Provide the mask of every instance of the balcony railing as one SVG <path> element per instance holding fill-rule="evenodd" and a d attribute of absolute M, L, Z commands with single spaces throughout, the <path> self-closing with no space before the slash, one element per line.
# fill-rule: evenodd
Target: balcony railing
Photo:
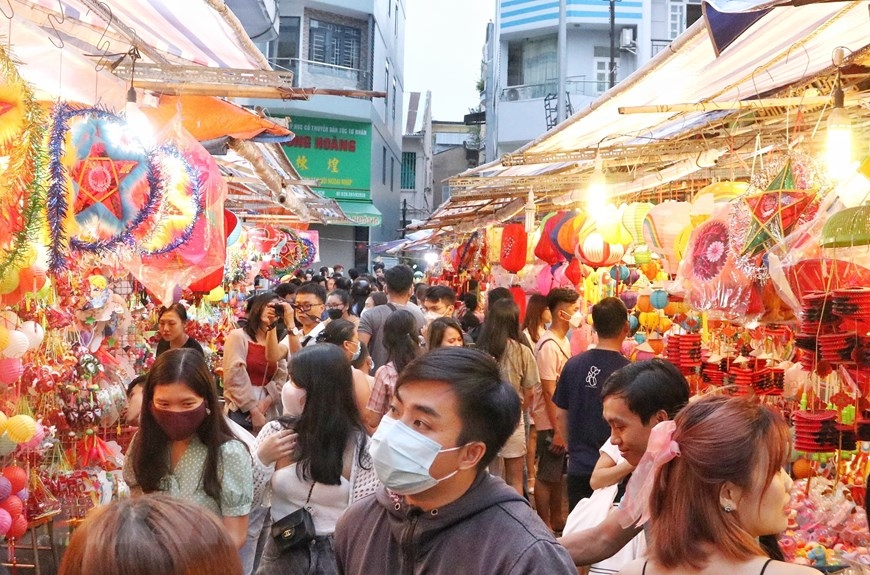
<path fill-rule="evenodd" d="M 299 86 L 340 89 L 372 90 L 370 73 L 362 69 L 352 68 L 319 62 L 297 58 L 272 58 L 269 63 L 276 69 L 293 71 L 294 75 L 294 88 Z"/>
<path fill-rule="evenodd" d="M 673 40 L 663 39 L 651 39 L 651 57 L 654 56 L 671 44 Z"/>
<path fill-rule="evenodd" d="M 510 86 L 501 90 L 499 97 L 499 101 L 515 101 L 537 99 L 543 99 L 547 94 L 558 93 L 558 82 L 554 80 L 545 83 Z M 608 81 L 587 81 L 585 76 L 573 76 L 566 79 L 566 92 L 571 95 L 596 97 L 608 89 Z"/>

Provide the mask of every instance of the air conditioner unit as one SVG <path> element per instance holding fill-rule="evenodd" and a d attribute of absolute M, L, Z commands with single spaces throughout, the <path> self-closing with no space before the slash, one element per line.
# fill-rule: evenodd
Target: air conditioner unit
<path fill-rule="evenodd" d="M 620 48 L 634 48 L 635 46 L 634 28 L 622 28 L 620 34 Z"/>
<path fill-rule="evenodd" d="M 515 101 L 519 100 L 520 95 L 518 90 L 516 88 L 512 88 L 507 91 L 507 100 L 510 101 Z"/>

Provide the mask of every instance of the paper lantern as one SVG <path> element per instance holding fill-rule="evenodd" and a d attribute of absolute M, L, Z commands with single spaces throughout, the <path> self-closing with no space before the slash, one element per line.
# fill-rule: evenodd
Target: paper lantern
<path fill-rule="evenodd" d="M 0 536 L 6 536 L 12 524 L 12 518 L 8 512 L 0 508 Z"/>
<path fill-rule="evenodd" d="M 630 274 L 629 268 L 624 265 L 615 265 L 610 269 L 609 274 L 611 278 L 617 281 L 624 281 L 628 279 Z"/>
<path fill-rule="evenodd" d="M 662 333 L 666 332 L 672 327 L 674 322 L 669 318 L 660 316 L 659 321 L 659 325 L 657 326 L 657 330 Z"/>
<path fill-rule="evenodd" d="M 597 218 L 596 225 L 597 229 L 607 243 L 614 244 L 628 245 L 632 243 L 633 237 L 629 231 L 624 225 L 622 217 L 622 211 L 614 206 L 610 204 L 604 207 L 604 212 Z"/>
<path fill-rule="evenodd" d="M 6 327 L 0 326 L 0 350 L 5 349 L 8 345 L 10 341 L 10 332 Z"/>
<path fill-rule="evenodd" d="M 830 248 L 839 248 L 857 246 L 862 246 L 870 244 L 870 206 L 864 205 L 856 207 L 843 209 L 829 217 L 823 228 L 819 243 L 821 247 Z"/>
<path fill-rule="evenodd" d="M 503 229 L 501 238 L 500 261 L 502 267 L 506 270 L 512 273 L 516 273 L 524 267 L 526 263 L 527 235 L 523 224 L 516 223 L 506 225 Z"/>
<path fill-rule="evenodd" d="M 582 281 L 585 276 L 585 271 L 578 258 L 573 257 L 565 269 L 564 274 L 569 281 L 575 286 L 576 286 Z"/>
<path fill-rule="evenodd" d="M 8 419 L 6 415 L 6 414 L 1 411 L 0 412 L 0 434 L 6 433 L 5 432 L 5 430 L 7 425 Z"/>
<path fill-rule="evenodd" d="M 25 321 L 18 330 L 24 334 L 28 341 L 28 349 L 34 349 L 39 347 L 44 338 L 44 328 L 39 324 L 33 321 Z"/>
<path fill-rule="evenodd" d="M 650 249 L 661 256 L 664 269 L 670 274 L 676 273 L 679 261 L 674 251 L 675 242 L 678 235 L 690 222 L 691 203 L 686 202 L 666 201 L 651 208 L 644 219 L 643 226 L 643 237 Z"/>
<path fill-rule="evenodd" d="M 0 280 L 0 295 L 10 294 L 18 288 L 19 282 L 19 270 L 14 268 L 9 268 Z"/>
<path fill-rule="evenodd" d="M 660 269 L 658 263 L 652 260 L 651 262 L 643 264 L 640 267 L 641 271 L 644 273 L 645 277 L 651 281 L 654 281 L 658 275 Z"/>
<path fill-rule="evenodd" d="M 20 321 L 16 313 L 10 310 L 4 310 L 0 312 L 0 326 L 4 327 L 9 330 L 16 330 L 20 322 Z"/>
<path fill-rule="evenodd" d="M 668 302 L 668 293 L 664 290 L 654 290 L 650 296 L 650 302 L 653 308 L 661 310 L 667 306 Z"/>
<path fill-rule="evenodd" d="M 632 314 L 628 316 L 630 331 L 634 331 L 638 329 L 640 324 L 639 323 L 638 317 Z M 641 343 L 643 342 L 639 342 L 637 343 Z"/>
<path fill-rule="evenodd" d="M 689 224 L 680 231 L 675 240 L 674 247 L 674 254 L 677 261 L 682 261 L 685 255 L 691 234 L 694 228 L 694 224 Z"/>
<path fill-rule="evenodd" d="M 519 309 L 520 314 L 519 315 L 520 325 L 524 320 L 524 316 L 525 314 L 527 301 L 525 292 L 520 285 L 513 285 L 508 288 L 513 298 Z"/>
<path fill-rule="evenodd" d="M 646 245 L 636 248 L 632 254 L 632 255 L 636 264 L 640 265 L 650 263 L 652 260 L 652 255 Z"/>
<path fill-rule="evenodd" d="M 584 225 L 587 221 L 586 214 L 574 212 L 569 212 L 563 220 L 557 224 L 554 230 L 555 236 L 553 239 L 555 246 L 567 260 L 574 257 L 575 249 Z"/>
<path fill-rule="evenodd" d="M 641 312 L 638 319 L 641 326 L 645 328 L 648 332 L 656 329 L 659 324 L 659 320 L 660 316 L 655 312 Z"/>
<path fill-rule="evenodd" d="M 26 335 L 20 331 L 16 330 L 11 330 L 9 333 L 9 342 L 3 350 L 0 350 L 0 356 L 7 358 L 21 358 L 27 351 L 30 343 Z"/>
<path fill-rule="evenodd" d="M 627 309 L 631 310 L 637 305 L 639 296 L 638 292 L 629 290 L 626 290 L 619 294 L 619 298 L 623 301 Z"/>
<path fill-rule="evenodd" d="M 689 311 L 689 307 L 684 301 L 680 300 L 675 300 L 669 299 L 668 303 L 663 310 L 664 314 L 668 316 L 674 318 L 679 315 L 687 313 Z"/>
<path fill-rule="evenodd" d="M 2 358 L 0 361 L 0 383 L 10 385 L 14 383 L 19 379 L 23 372 L 23 367 L 20 358 Z"/>
<path fill-rule="evenodd" d="M 42 443 L 45 438 L 45 427 L 40 422 L 36 422 L 36 431 L 31 439 L 21 444 L 21 447 L 27 450 L 33 450 L 39 447 Z"/>
<path fill-rule="evenodd" d="M 550 235 L 553 229 L 559 222 L 560 218 L 564 216 L 564 212 L 559 212 L 546 216 L 542 224 L 542 232 L 539 240 L 534 250 L 535 255 L 540 259 L 550 265 L 553 265 L 565 259 L 561 253 L 553 243 Z"/>
<path fill-rule="evenodd" d="M 13 519 L 10 527 L 7 532 L 6 537 L 12 539 L 16 539 L 22 537 L 27 532 L 28 522 L 26 518 L 22 515 L 19 515 Z"/>
<path fill-rule="evenodd" d="M 626 206 L 622 212 L 622 223 L 635 242 L 640 243 L 644 242 L 643 229 L 643 223 L 647 214 L 653 206 L 653 203 L 643 202 L 634 202 Z"/>
<path fill-rule="evenodd" d="M 653 333 L 648 337 L 647 342 L 653 351 L 657 355 L 661 355 L 664 350 L 664 341 L 658 333 Z"/>
<path fill-rule="evenodd" d="M 641 312 L 646 313 L 655 311 L 651 304 L 650 297 L 650 293 L 643 293 L 638 296 L 636 303 L 636 309 Z"/>
<path fill-rule="evenodd" d="M 20 515 L 24 512 L 24 502 L 16 495 L 9 494 L 0 501 L 0 509 L 1 509 L 13 517 L 16 517 Z M 7 480 L 10 489 L 12 488 L 12 484 Z"/>
<path fill-rule="evenodd" d="M 487 243 L 486 258 L 487 262 L 491 264 L 499 263 L 501 255 L 501 245 L 504 229 L 501 227 L 491 227 L 486 230 L 486 245 Z"/>
<path fill-rule="evenodd" d="M 694 203 L 700 197 L 707 194 L 712 196 L 714 204 L 726 203 L 743 194 L 748 190 L 749 184 L 745 182 L 727 181 L 720 181 L 706 186 L 698 191 L 693 202 Z"/>
<path fill-rule="evenodd" d="M 206 295 L 205 299 L 210 302 L 216 303 L 222 301 L 226 295 L 225 290 L 223 286 L 219 285 L 213 289 Z"/>
<path fill-rule="evenodd" d="M 36 432 L 36 421 L 29 415 L 20 414 L 12 417 L 7 421 L 6 429 L 6 433 L 11 440 L 17 444 L 25 443 L 33 438 Z"/>
<path fill-rule="evenodd" d="M 27 472 L 23 468 L 16 465 L 4 467 L 1 474 L 11 483 L 12 492 L 17 493 L 26 487 L 28 477 Z M 0 507 L 4 506 L 0 503 Z"/>
<path fill-rule="evenodd" d="M 7 498 L 12 494 L 12 486 L 10 481 L 4 477 L 0 475 L 0 503 Z"/>
<path fill-rule="evenodd" d="M 619 244 L 610 244 L 604 241 L 600 233 L 596 231 L 591 231 L 580 243 L 575 254 L 583 263 L 593 268 L 598 268 L 612 265 L 621 260 L 624 254 L 624 247 Z"/>

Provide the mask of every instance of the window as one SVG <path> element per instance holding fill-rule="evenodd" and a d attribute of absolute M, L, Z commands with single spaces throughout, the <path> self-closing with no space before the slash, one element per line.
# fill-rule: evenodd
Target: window
<path fill-rule="evenodd" d="M 402 156 L 401 177 L 400 181 L 401 189 L 405 190 L 414 189 L 416 188 L 416 168 L 417 154 L 414 152 L 403 152 Z"/>
<path fill-rule="evenodd" d="M 513 86 L 542 84 L 558 78 L 557 51 L 557 39 L 555 34 L 545 37 L 509 42 L 508 47 L 508 85 Z"/>
<path fill-rule="evenodd" d="M 311 19 L 309 31 L 309 60 L 320 63 L 354 69 L 360 69 L 361 30 L 357 28 Z"/>
<path fill-rule="evenodd" d="M 387 164 L 386 160 L 387 158 L 387 150 L 386 146 L 383 146 L 382 151 L 382 185 L 386 186 Z"/>
<path fill-rule="evenodd" d="M 396 115 L 397 90 L 397 80 L 394 76 L 392 84 L 392 119 L 395 123 Z"/>
<path fill-rule="evenodd" d="M 272 44 L 272 55 L 273 61 L 277 68 L 281 69 L 292 70 L 295 74 L 298 70 L 297 65 L 299 55 L 300 31 L 300 17 L 281 17 L 280 21 L 278 38 Z M 296 84 L 294 76 L 294 85 Z"/>
<path fill-rule="evenodd" d="M 673 0 L 668 3 L 669 8 L 668 19 L 668 34 L 669 39 L 674 39 L 680 35 L 686 28 L 686 8 L 685 3 L 681 0 Z"/>
<path fill-rule="evenodd" d="M 389 61 L 387 61 L 385 65 L 385 76 L 384 91 L 386 94 L 384 98 L 385 108 L 385 117 L 389 108 L 389 103 L 390 97 L 389 90 L 390 74 L 390 70 Z"/>
<path fill-rule="evenodd" d="M 394 191 L 395 177 L 395 157 L 391 156 L 390 161 L 390 191 Z"/>
<path fill-rule="evenodd" d="M 600 94 L 609 89 L 610 83 L 610 60 L 609 56 L 604 57 L 596 55 L 593 59 L 595 86 L 596 93 Z M 614 64 L 617 70 L 619 69 L 619 58 L 614 58 Z M 609 53 L 609 47 L 603 50 Z M 598 52 L 597 47 L 595 52 Z"/>

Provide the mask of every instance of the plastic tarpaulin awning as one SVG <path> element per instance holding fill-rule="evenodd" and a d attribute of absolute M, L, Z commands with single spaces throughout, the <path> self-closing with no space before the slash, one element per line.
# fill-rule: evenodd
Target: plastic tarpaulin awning
<path fill-rule="evenodd" d="M 355 225 L 369 227 L 376 227 L 381 225 L 382 221 L 382 213 L 370 202 L 338 201 L 340 208 L 352 221 L 351 225 Z"/>

